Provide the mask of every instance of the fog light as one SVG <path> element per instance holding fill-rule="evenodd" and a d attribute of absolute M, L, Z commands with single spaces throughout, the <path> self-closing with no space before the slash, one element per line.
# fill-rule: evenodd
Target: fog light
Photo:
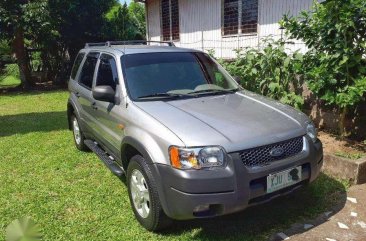
<path fill-rule="evenodd" d="M 194 213 L 204 212 L 209 210 L 210 209 L 210 205 L 208 204 L 204 204 L 206 205 L 200 205 L 195 207 L 193 210 Z"/>

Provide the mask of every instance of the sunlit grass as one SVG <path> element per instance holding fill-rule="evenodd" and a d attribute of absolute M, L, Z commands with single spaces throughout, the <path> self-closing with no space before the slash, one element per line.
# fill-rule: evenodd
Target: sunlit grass
<path fill-rule="evenodd" d="M 251 208 L 237 214 L 212 219 L 177 222 L 163 233 L 155 234 L 146 231 L 137 223 L 131 210 L 125 185 L 108 171 L 93 153 L 83 153 L 75 150 L 71 132 L 67 129 L 66 108 L 68 93 L 64 91 L 43 93 L 13 94 L 0 96 L 0 241 L 4 240 L 5 227 L 16 219 L 26 216 L 31 217 L 42 229 L 44 240 L 89 240 L 223 240 L 267 240 L 269 235 L 287 228 L 293 223 L 316 216 L 332 207 L 334 203 L 344 199 L 346 185 L 325 175 L 321 175 L 317 182 L 292 195 L 277 199 L 267 204 Z"/>
<path fill-rule="evenodd" d="M 364 153 L 359 152 L 351 153 L 341 152 L 343 151 L 338 151 L 334 153 L 336 154 L 334 155 L 341 157 L 350 159 L 355 160 L 360 159 L 360 158 L 364 157 Z"/>

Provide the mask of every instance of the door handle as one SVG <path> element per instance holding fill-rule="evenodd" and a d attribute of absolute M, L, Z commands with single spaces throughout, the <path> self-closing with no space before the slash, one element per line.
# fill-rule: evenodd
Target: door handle
<path fill-rule="evenodd" d="M 81 93 L 77 92 L 75 94 L 77 98 L 80 98 L 80 94 Z"/>
<path fill-rule="evenodd" d="M 91 105 L 94 110 L 97 110 L 99 108 L 96 106 L 96 102 L 93 102 L 92 105 Z"/>

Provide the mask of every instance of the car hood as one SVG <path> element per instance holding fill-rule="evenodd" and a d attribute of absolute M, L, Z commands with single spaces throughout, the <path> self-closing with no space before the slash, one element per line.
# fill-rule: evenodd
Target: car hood
<path fill-rule="evenodd" d="M 168 101 L 160 101 L 134 102 L 137 106 L 163 124 L 174 133 L 188 146 L 222 145 L 229 152 L 277 142 L 300 136 L 306 134 L 305 128 L 308 118 L 302 113 L 290 107 L 251 92 L 245 91 L 235 93 L 217 96 L 207 96 L 203 97 Z"/>

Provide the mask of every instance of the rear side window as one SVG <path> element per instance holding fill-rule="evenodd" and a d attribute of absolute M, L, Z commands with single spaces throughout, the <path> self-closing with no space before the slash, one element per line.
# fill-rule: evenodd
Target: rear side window
<path fill-rule="evenodd" d="M 115 90 L 118 83 L 118 77 L 116 64 L 115 60 L 112 56 L 105 54 L 103 54 L 100 59 L 100 62 L 98 70 L 96 82 L 96 86 L 106 85 L 110 86 Z"/>
<path fill-rule="evenodd" d="M 79 80 L 79 83 L 85 87 L 89 89 L 93 88 L 92 87 L 94 73 L 97 62 L 98 61 L 99 53 L 89 53 L 87 56 L 83 66 L 81 72 Z"/>
<path fill-rule="evenodd" d="M 76 58 L 71 72 L 71 79 L 75 79 L 77 73 L 81 63 L 85 55 L 85 53 L 79 53 Z"/>

